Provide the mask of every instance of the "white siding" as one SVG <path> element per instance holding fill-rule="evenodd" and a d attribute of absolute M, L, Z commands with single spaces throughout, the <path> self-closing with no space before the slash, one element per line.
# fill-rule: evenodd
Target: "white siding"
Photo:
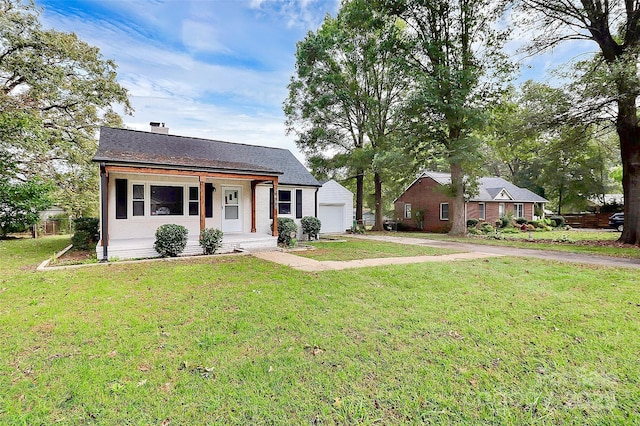
<path fill-rule="evenodd" d="M 188 230 L 190 236 L 199 234 L 199 216 L 188 216 L 188 204 L 184 205 L 186 214 L 182 216 L 148 216 L 149 202 L 148 195 L 145 201 L 145 216 L 133 216 L 131 184 L 151 184 L 185 186 L 185 188 L 199 185 L 197 178 L 156 175 L 143 175 L 111 173 L 109 177 L 108 194 L 108 225 L 109 239 L 130 239 L 154 237 L 156 229 L 162 224 L 177 224 L 185 226 Z M 127 179 L 128 186 L 127 191 L 127 219 L 115 219 L 116 204 L 115 179 Z"/>
<path fill-rule="evenodd" d="M 290 215 L 278 215 L 278 217 L 285 217 L 293 219 L 298 226 L 298 235 L 302 235 L 301 226 L 301 219 L 295 217 L 295 208 L 296 204 L 295 195 L 297 189 L 302 190 L 302 217 L 309 216 L 315 217 L 316 213 L 315 197 L 317 188 L 313 187 L 307 187 L 278 185 L 278 190 L 292 190 L 292 207 Z M 271 226 L 272 220 L 270 217 L 270 202 L 269 198 L 271 186 L 270 183 L 256 186 L 256 233 L 271 233 Z"/>
<path fill-rule="evenodd" d="M 168 215 L 164 216 L 150 216 L 148 212 L 150 198 L 145 198 L 145 216 L 133 216 L 131 184 L 145 184 L 148 192 L 148 186 L 152 184 L 178 186 L 184 186 L 186 196 L 188 196 L 188 186 L 200 187 L 198 177 L 187 177 L 163 175 L 147 175 L 116 173 L 111 173 L 109 177 L 108 196 L 109 200 L 108 207 L 108 226 L 110 239 L 126 239 L 149 238 L 154 237 L 156 229 L 161 225 L 169 223 L 183 225 L 188 229 L 190 237 L 197 238 L 200 232 L 199 223 L 199 215 L 188 216 L 188 200 L 185 200 L 184 210 L 185 214 L 181 216 Z M 222 186 L 241 186 L 242 202 L 242 232 L 249 234 L 251 226 L 251 192 L 250 181 L 244 180 L 211 180 L 207 181 L 213 184 L 217 191 L 213 194 L 213 217 L 205 219 L 205 227 L 210 228 L 216 228 L 221 229 L 222 201 L 223 194 L 221 190 Z M 115 219 L 115 212 L 116 206 L 115 179 L 127 179 L 128 186 L 127 191 L 127 219 Z M 204 202 L 204 197 L 200 197 L 200 202 Z"/>
<path fill-rule="evenodd" d="M 321 223 L 324 215 L 327 227 L 321 227 L 321 233 L 338 232 L 343 232 L 352 226 L 353 222 L 353 193 L 334 180 L 329 180 L 318 190 L 318 215 Z M 336 210 L 338 206 L 343 209 L 341 226 L 339 220 L 335 220 Z"/>

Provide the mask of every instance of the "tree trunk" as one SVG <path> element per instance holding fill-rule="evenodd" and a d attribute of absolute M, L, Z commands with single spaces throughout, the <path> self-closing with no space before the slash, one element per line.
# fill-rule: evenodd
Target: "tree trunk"
<path fill-rule="evenodd" d="M 635 103 L 624 108 L 622 104 L 624 99 L 619 100 L 619 112 L 616 126 L 620 141 L 620 146 L 623 170 L 623 177 L 622 181 L 624 196 L 624 227 L 619 242 L 636 245 L 640 244 L 640 129 L 636 116 Z"/>
<path fill-rule="evenodd" d="M 375 222 L 374 226 L 372 230 L 377 231 L 383 231 L 383 215 L 382 192 L 382 181 L 379 173 L 375 171 L 374 176 L 374 182 L 375 212 Z"/>
<path fill-rule="evenodd" d="M 453 207 L 449 213 L 452 226 L 449 235 L 456 236 L 462 236 L 466 235 L 466 220 L 464 194 L 464 172 L 461 165 L 456 163 L 450 164 L 451 176 L 451 183 L 453 194 Z"/>
<path fill-rule="evenodd" d="M 363 219 L 363 212 L 364 190 L 364 170 L 357 170 L 356 181 L 356 219 L 357 223 L 361 224 Z"/>

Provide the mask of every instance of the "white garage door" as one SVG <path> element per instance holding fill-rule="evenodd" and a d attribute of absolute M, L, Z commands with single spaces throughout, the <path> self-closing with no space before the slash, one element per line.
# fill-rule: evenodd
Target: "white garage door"
<path fill-rule="evenodd" d="M 347 227 L 344 223 L 344 204 L 340 205 L 319 205 L 318 217 L 321 222 L 321 233 L 343 233 Z"/>

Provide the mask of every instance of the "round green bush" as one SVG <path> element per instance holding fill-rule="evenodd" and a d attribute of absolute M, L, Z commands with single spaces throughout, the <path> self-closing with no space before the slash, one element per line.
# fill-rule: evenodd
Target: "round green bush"
<path fill-rule="evenodd" d="M 480 222 L 476 219 L 468 219 L 466 223 L 467 228 L 472 228 L 476 227 L 476 225 Z"/>
<path fill-rule="evenodd" d="M 297 226 L 294 220 L 290 218 L 281 218 L 279 217 L 277 221 L 278 233 L 278 243 L 287 246 L 287 247 L 291 245 L 291 239 L 296 237 L 297 231 Z"/>
<path fill-rule="evenodd" d="M 563 216 L 559 215 L 553 215 L 555 216 L 551 216 L 550 219 L 551 221 L 555 222 L 555 227 L 563 227 L 565 224 L 565 220 Z"/>
<path fill-rule="evenodd" d="M 205 255 L 209 255 L 213 254 L 222 246 L 223 234 L 221 230 L 213 228 L 207 228 L 202 231 L 199 238 L 199 243 L 202 248 Z"/>
<path fill-rule="evenodd" d="M 156 240 L 154 244 L 155 250 L 163 257 L 175 257 L 182 253 L 187 243 L 188 230 L 185 226 L 174 224 L 165 224 L 158 227 L 155 234 Z"/>
<path fill-rule="evenodd" d="M 301 219 L 302 233 L 309 235 L 309 239 L 315 239 L 319 234 L 321 227 L 321 221 L 315 217 L 310 216 L 306 216 Z"/>

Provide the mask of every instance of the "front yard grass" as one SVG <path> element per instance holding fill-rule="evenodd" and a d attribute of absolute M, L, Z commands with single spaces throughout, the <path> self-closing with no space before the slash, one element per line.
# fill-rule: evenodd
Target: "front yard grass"
<path fill-rule="evenodd" d="M 466 237 L 451 237 L 446 234 L 436 233 L 410 232 L 368 232 L 367 235 L 386 235 L 391 236 L 450 241 L 488 245 L 544 250 L 558 251 L 631 258 L 640 258 L 640 249 L 636 246 L 617 244 L 616 240 L 620 237 L 620 232 L 598 231 L 562 230 L 552 230 L 554 231 L 532 232 L 533 241 L 529 241 L 529 232 L 505 233 L 501 234 L 504 239 L 496 239 L 486 235 L 470 235 Z"/>
<path fill-rule="evenodd" d="M 0 424 L 322 424 L 634 424 L 640 416 L 640 276 L 636 270 L 594 267 L 505 257 L 450 263 L 429 263 L 313 273 L 304 273 L 247 256 L 102 266 L 38 273 L 33 270 L 39 262 L 69 243 L 63 239 L 0 241 Z"/>
<path fill-rule="evenodd" d="M 421 246 L 417 246 L 375 241 L 369 241 L 345 238 L 344 241 L 320 242 L 308 242 L 304 243 L 313 246 L 316 250 L 304 251 L 295 251 L 296 255 L 322 261 L 342 261 L 388 257 L 431 256 L 459 253 L 459 251 Z"/>

